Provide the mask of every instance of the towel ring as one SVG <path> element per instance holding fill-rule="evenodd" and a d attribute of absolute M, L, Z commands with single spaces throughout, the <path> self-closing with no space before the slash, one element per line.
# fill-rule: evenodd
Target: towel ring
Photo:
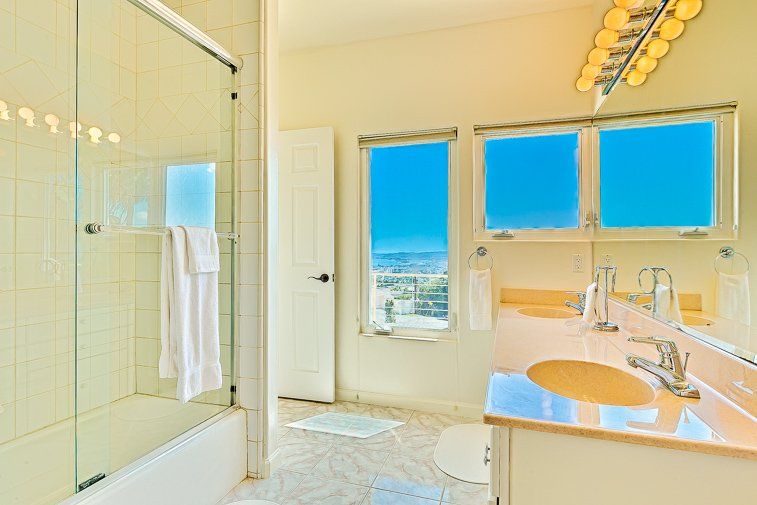
<path fill-rule="evenodd" d="M 672 276 L 666 267 L 659 267 L 645 266 L 640 270 L 637 278 L 639 287 L 644 295 L 654 295 L 657 285 L 661 284 L 659 277 L 661 272 L 663 272 L 667 275 L 669 282 L 668 287 L 673 288 L 673 281 Z M 642 276 L 644 272 L 648 272 L 652 275 L 653 283 L 652 289 L 650 291 L 646 291 L 643 286 Z"/>
<path fill-rule="evenodd" d="M 718 254 L 713 261 L 713 265 L 716 273 L 721 274 L 725 273 L 718 268 L 718 260 L 722 258 L 722 259 L 733 260 L 736 256 L 740 256 L 745 261 L 746 265 L 746 269 L 744 273 L 750 273 L 750 263 L 747 257 L 743 253 L 737 252 L 733 247 L 725 246 L 720 249 Z"/>
<path fill-rule="evenodd" d="M 488 252 L 486 248 L 480 245 L 468 258 L 468 263 L 469 269 L 473 269 L 473 265 L 471 264 L 471 260 L 476 256 L 476 266 L 478 266 L 478 258 L 484 257 L 488 255 Z M 494 267 L 494 262 L 493 258 L 489 255 L 490 264 L 488 268 L 490 270 Z"/>

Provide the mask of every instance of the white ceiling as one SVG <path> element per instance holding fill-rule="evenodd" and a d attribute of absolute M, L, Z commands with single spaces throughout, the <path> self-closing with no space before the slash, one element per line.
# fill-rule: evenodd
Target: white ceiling
<path fill-rule="evenodd" d="M 566 9 L 578 6 L 591 4 L 593 0 L 279 0 L 280 44 L 282 51 L 287 51 L 387 37 L 479 23 L 493 20 Z"/>

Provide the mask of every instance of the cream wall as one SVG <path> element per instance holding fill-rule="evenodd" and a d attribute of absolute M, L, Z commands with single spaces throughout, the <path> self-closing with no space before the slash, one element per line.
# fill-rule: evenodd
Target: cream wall
<path fill-rule="evenodd" d="M 337 386 L 341 397 L 355 397 L 446 410 L 463 405 L 477 410 L 483 402 L 493 333 L 468 331 L 467 302 L 467 257 L 476 247 L 472 239 L 473 125 L 592 115 L 593 96 L 576 92 L 573 83 L 595 32 L 592 7 L 587 7 L 456 28 L 282 54 L 280 80 L 280 128 L 284 130 L 324 126 L 334 126 L 336 137 L 336 270 Z M 459 198 L 459 285 L 450 287 L 458 301 L 459 327 L 457 342 L 412 342 L 359 336 L 359 176 L 357 136 L 361 134 L 425 129 L 458 126 Z M 513 243 L 485 242 L 495 260 L 494 287 L 525 287 L 571 289 L 585 288 L 591 274 L 571 272 L 571 254 L 582 253 L 590 266 L 590 243 Z"/>
<path fill-rule="evenodd" d="M 757 260 L 757 201 L 751 197 L 757 190 L 757 89 L 757 71 L 752 63 L 757 61 L 757 47 L 752 39 L 753 25 L 750 20 L 757 16 L 757 3 L 734 0 L 720 0 L 716 3 L 706 1 L 700 15 L 687 23 L 683 37 L 671 43 L 671 49 L 644 85 L 637 88 L 621 86 L 608 98 L 599 113 L 604 114 L 715 104 L 733 101 L 738 102 L 739 137 L 740 231 L 736 241 L 695 241 L 689 240 L 610 243 L 596 243 L 594 249 L 595 259 L 610 253 L 619 267 L 619 290 L 633 290 L 637 289 L 636 276 L 641 267 L 648 264 L 661 264 L 669 267 L 679 291 L 702 293 L 704 311 L 715 311 L 715 291 L 716 277 L 713 267 L 713 260 L 722 245 L 727 244 L 744 253 L 754 265 Z M 751 275 L 751 291 L 757 290 L 757 276 Z M 757 303 L 752 302 L 753 322 L 757 317 Z M 637 151 L 643 156 L 643 145 Z M 685 146 L 670 146 L 677 150 Z"/>

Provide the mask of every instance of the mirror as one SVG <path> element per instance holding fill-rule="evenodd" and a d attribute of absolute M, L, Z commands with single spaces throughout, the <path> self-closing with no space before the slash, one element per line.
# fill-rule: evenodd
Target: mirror
<path fill-rule="evenodd" d="M 594 265 L 617 265 L 616 297 L 732 354 L 757 363 L 757 302 L 748 295 L 757 291 L 757 275 L 750 267 L 757 265 L 757 120 L 757 46 L 752 39 L 753 21 L 757 16 L 757 3 L 740 0 L 704 1 L 700 14 L 686 23 L 682 36 L 670 42 L 670 49 L 640 86 L 619 85 L 605 98 L 593 121 L 598 137 L 594 177 L 599 179 L 598 232 L 593 243 Z M 614 7 L 612 0 L 604 0 L 605 10 Z"/>

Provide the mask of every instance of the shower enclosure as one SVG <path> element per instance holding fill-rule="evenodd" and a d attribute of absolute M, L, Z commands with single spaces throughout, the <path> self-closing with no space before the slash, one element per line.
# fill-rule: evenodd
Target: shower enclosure
<path fill-rule="evenodd" d="M 127 465 L 233 404 L 234 140 L 234 100 L 236 61 L 156 0 L 13 0 L 0 3 L 0 504 L 41 505 L 56 503 Z M 160 247 L 165 225 L 209 226 L 228 235 L 218 237 L 222 256 L 219 291 L 221 351 L 224 383 L 222 389 L 206 393 L 183 405 L 176 400 L 176 380 L 159 378 L 157 365 L 160 348 Z"/>

